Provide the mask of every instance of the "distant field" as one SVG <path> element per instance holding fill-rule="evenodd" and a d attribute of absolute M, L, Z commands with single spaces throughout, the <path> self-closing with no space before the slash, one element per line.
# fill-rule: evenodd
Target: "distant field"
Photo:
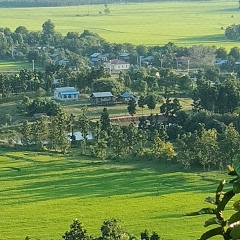
<path fill-rule="evenodd" d="M 116 218 L 121 220 L 121 226 L 137 237 L 146 227 L 150 232 L 155 231 L 161 236 L 161 240 L 185 240 L 198 239 L 205 230 L 203 226 L 205 220 L 212 216 L 190 217 L 183 217 L 183 214 L 198 210 L 204 207 L 212 207 L 204 201 L 205 197 L 212 196 L 219 181 L 226 177 L 224 173 L 208 172 L 199 174 L 198 172 L 186 172 L 171 163 L 166 164 L 149 161 L 144 163 L 131 161 L 115 162 L 108 161 L 104 162 L 75 155 L 69 156 L 40 154 L 32 152 L 7 152 L 0 149 L 0 193 L 0 209 L 1 213 L 0 224 L 0 238 L 7 240 L 25 239 L 28 234 L 34 240 L 61 239 L 62 234 L 68 229 L 73 219 L 78 218 L 90 234 L 96 237 L 100 235 L 100 228 L 103 221 L 110 218 Z M 212 238 L 218 240 L 223 238 Z M 226 210 L 230 210 L 230 205 Z"/>
<path fill-rule="evenodd" d="M 11 61 L 1 61 L 0 59 L 0 72 L 8 72 L 8 71 L 12 73 L 12 72 L 17 71 L 15 72 L 19 73 L 19 71 L 23 69 L 27 69 L 32 70 L 33 68 L 32 64 L 27 62 Z"/>
<path fill-rule="evenodd" d="M 240 11 L 238 8 L 238 1 L 190 1 L 186 2 L 172 2 L 150 3 L 126 4 L 109 4 L 110 15 L 100 15 L 99 12 L 105 10 L 103 5 L 89 5 L 71 7 L 41 8 L 0 9 L 0 17 L 1 27 L 9 27 L 13 30 L 20 25 L 24 25 L 30 30 L 41 30 L 42 25 L 47 19 L 51 19 L 54 23 L 58 32 L 65 34 L 70 31 L 82 32 L 87 29 L 98 34 L 109 42 L 113 42 L 122 43 L 127 42 L 139 45 L 162 45 L 171 42 L 181 46 L 204 45 L 214 45 L 229 48 L 237 45 L 237 43 L 231 42 L 227 42 L 224 36 L 224 29 L 228 26 L 235 23 L 240 24 Z"/>

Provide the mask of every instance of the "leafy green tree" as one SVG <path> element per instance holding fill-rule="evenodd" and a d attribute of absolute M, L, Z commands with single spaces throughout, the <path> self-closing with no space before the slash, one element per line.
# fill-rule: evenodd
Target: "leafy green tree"
<path fill-rule="evenodd" d="M 24 146 L 28 146 L 31 142 L 31 127 L 27 120 L 25 120 L 22 125 L 20 129 L 21 137 L 21 142 Z"/>
<path fill-rule="evenodd" d="M 226 79 L 220 87 L 219 86 L 218 95 L 216 101 L 216 112 L 222 113 L 221 114 L 230 112 L 231 114 L 239 105 L 239 91 L 240 87 L 239 82 L 235 79 Z"/>
<path fill-rule="evenodd" d="M 151 111 L 152 114 L 152 110 L 155 109 L 156 105 L 156 99 L 154 95 L 150 94 L 146 96 L 145 100 L 148 107 Z"/>
<path fill-rule="evenodd" d="M 42 28 L 42 40 L 43 44 L 48 44 L 46 45 L 53 44 L 54 44 L 54 38 L 55 30 L 55 26 L 53 22 L 49 19 L 43 23 Z"/>
<path fill-rule="evenodd" d="M 217 131 L 214 129 L 208 129 L 210 130 L 203 129 L 201 133 L 201 135 L 199 143 L 197 147 L 199 153 L 199 157 L 200 161 L 199 162 L 203 167 L 204 171 L 205 170 L 207 165 L 208 169 L 210 171 L 211 165 L 217 165 L 218 151 L 219 151 L 217 141 Z"/>
<path fill-rule="evenodd" d="M 47 132 L 48 130 L 46 120 L 44 117 L 42 117 L 34 123 L 33 122 L 32 127 L 33 141 L 36 145 L 38 150 L 43 150 L 45 142 L 47 139 Z"/>
<path fill-rule="evenodd" d="M 83 228 L 82 223 L 80 223 L 78 219 L 75 219 L 71 225 L 70 226 L 70 230 L 65 232 L 63 236 L 62 237 L 63 239 L 68 240 L 83 240 L 90 239 L 89 235 L 88 237 L 86 232 L 87 231 Z"/>
<path fill-rule="evenodd" d="M 150 237 L 150 240 L 160 240 L 160 239 L 159 235 L 155 232 L 154 231 Z"/>
<path fill-rule="evenodd" d="M 76 121 L 76 116 L 75 116 L 71 113 L 69 117 L 68 115 L 67 122 L 67 129 L 69 132 L 70 134 L 71 132 L 70 138 L 73 144 L 74 142 L 75 144 L 76 136 L 74 134 L 74 129 Z"/>
<path fill-rule="evenodd" d="M 109 219 L 104 221 L 101 227 L 102 236 L 101 239 L 113 240 L 120 239 L 130 239 L 130 237 L 128 233 L 124 231 L 120 225 L 118 220 L 116 219 Z"/>
<path fill-rule="evenodd" d="M 167 129 L 165 125 L 163 124 L 161 124 L 158 130 L 158 135 L 163 142 L 167 142 L 166 141 L 169 137 L 167 133 Z"/>
<path fill-rule="evenodd" d="M 101 159 L 101 160 L 105 160 L 106 158 L 107 149 L 108 145 L 108 141 L 109 137 L 106 131 L 102 130 L 100 130 L 97 134 L 96 138 L 95 139 L 93 149 L 93 153 L 95 157 Z"/>
<path fill-rule="evenodd" d="M 121 93 L 123 88 L 121 84 L 118 81 L 114 80 L 103 79 L 99 79 L 94 81 L 92 87 L 94 92 L 112 92 L 113 95 L 117 95 Z"/>
<path fill-rule="evenodd" d="M 163 103 L 160 107 L 160 111 L 163 115 L 164 116 L 168 119 L 168 124 L 171 123 L 175 123 L 175 120 L 179 111 L 180 111 L 181 107 L 179 100 L 175 98 L 172 100 L 168 97 L 167 96 L 165 103 Z"/>
<path fill-rule="evenodd" d="M 83 139 L 81 140 L 82 146 L 82 153 L 85 154 L 86 154 L 87 137 L 89 130 L 90 126 L 90 122 L 89 119 L 86 114 L 87 114 L 87 107 L 84 107 L 80 110 L 82 110 L 82 112 L 79 116 L 77 122 L 78 127 L 80 132 L 81 132 L 82 136 Z"/>
<path fill-rule="evenodd" d="M 125 128 L 125 132 L 127 144 L 127 152 L 133 154 L 134 148 L 138 142 L 138 131 L 134 123 L 133 122 L 131 123 Z"/>
<path fill-rule="evenodd" d="M 233 163 L 233 159 L 235 158 L 239 151 L 240 145 L 240 135 L 238 131 L 237 132 L 232 123 L 231 125 L 226 126 L 226 128 L 224 132 L 218 136 L 218 144 L 220 152 L 220 157 L 219 168 L 225 168 L 229 163 L 230 165 Z"/>
<path fill-rule="evenodd" d="M 122 129 L 120 125 L 116 124 L 118 125 L 112 125 L 109 142 L 110 144 L 110 148 L 111 148 L 115 158 L 118 159 L 126 153 L 126 147 L 127 149 L 126 142 L 126 135 L 124 134 Z"/>
<path fill-rule="evenodd" d="M 164 142 L 158 137 L 157 136 L 154 140 L 153 145 L 152 145 L 150 150 L 152 155 L 154 159 L 171 160 L 176 154 L 174 150 L 173 145 L 169 142 Z"/>
<path fill-rule="evenodd" d="M 49 118 L 48 129 L 48 144 L 50 147 L 50 148 L 55 150 L 56 151 L 62 151 L 60 152 L 65 153 L 69 150 L 70 146 L 70 141 L 68 137 L 69 129 L 69 118 L 64 111 L 59 111 L 59 112 L 56 116 L 52 116 Z"/>
<path fill-rule="evenodd" d="M 146 103 L 145 104 L 145 99 L 143 95 L 141 95 L 138 101 L 138 105 L 141 109 L 142 107 L 142 117 L 143 115 L 143 110 L 144 106 Z"/>
<path fill-rule="evenodd" d="M 137 106 L 136 102 L 134 98 L 131 98 L 128 103 L 128 107 L 127 108 L 129 113 L 132 117 L 133 119 L 133 115 L 136 114 L 136 106 Z"/>
<path fill-rule="evenodd" d="M 181 163 L 184 167 L 184 168 L 189 169 L 194 165 L 199 165 L 199 161 L 200 157 L 199 154 L 198 147 L 200 140 L 200 138 L 196 130 L 194 133 L 188 132 L 182 135 L 181 138 L 178 139 L 177 144 L 177 150 L 178 148 L 177 155 L 177 161 Z"/>
<path fill-rule="evenodd" d="M 101 130 L 103 130 L 108 133 L 109 133 L 111 126 L 111 124 L 108 111 L 107 108 L 103 108 L 103 110 L 101 114 L 100 122 L 101 126 Z"/>

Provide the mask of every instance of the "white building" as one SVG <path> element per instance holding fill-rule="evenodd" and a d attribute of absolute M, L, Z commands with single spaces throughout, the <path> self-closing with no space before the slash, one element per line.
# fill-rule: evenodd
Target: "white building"
<path fill-rule="evenodd" d="M 78 91 L 73 87 L 61 87 L 59 88 L 55 88 L 54 93 L 54 99 L 59 100 L 67 101 L 70 100 L 78 100 L 79 91 Z"/>
<path fill-rule="evenodd" d="M 112 71 L 113 72 L 118 72 L 122 71 L 127 70 L 130 68 L 130 64 L 122 60 L 117 59 L 113 59 L 109 61 L 110 62 L 105 63 L 105 68 L 109 69 L 111 74 Z"/>

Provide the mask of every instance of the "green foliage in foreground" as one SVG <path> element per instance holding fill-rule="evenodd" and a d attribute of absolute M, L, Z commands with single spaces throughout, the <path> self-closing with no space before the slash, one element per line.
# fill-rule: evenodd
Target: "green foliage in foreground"
<path fill-rule="evenodd" d="M 22 239 L 29 235 L 33 239 L 60 239 L 62 235 L 68 228 L 70 222 L 76 218 L 81 220 L 89 233 L 93 234 L 93 237 L 101 235 L 99 227 L 104 220 L 115 218 L 121 220 L 121 224 L 131 235 L 138 236 L 144 229 L 148 229 L 149 233 L 157 232 L 162 239 L 173 240 L 182 240 L 198 238 L 204 231 L 201 218 L 187 217 L 182 215 L 202 207 L 202 200 L 207 193 L 211 194 L 219 179 L 223 179 L 223 173 L 211 172 L 202 173 L 194 172 L 183 172 L 176 166 L 154 161 L 143 162 L 126 160 L 117 161 L 98 161 L 91 158 L 85 158 L 72 154 L 72 156 L 31 152 L 14 152 L 1 150 L 0 167 L 1 193 L 0 198 L 1 206 L 0 231 L 5 240 Z"/>
<path fill-rule="evenodd" d="M 207 197 L 205 200 L 206 202 L 214 204 L 216 206 L 213 208 L 203 208 L 200 210 L 186 215 L 188 216 L 194 216 L 198 215 L 211 214 L 215 216 L 205 221 L 204 227 L 208 227 L 211 226 L 212 228 L 204 233 L 199 240 L 206 240 L 218 235 L 222 236 L 223 240 L 238 240 L 240 237 L 240 201 L 235 199 L 235 195 L 240 193 L 240 156 L 238 155 L 235 159 L 233 164 L 234 168 L 229 165 L 229 175 L 235 178 L 227 182 L 224 178 L 218 185 L 216 189 L 215 196 L 213 197 Z M 226 207 L 233 198 L 236 201 L 232 204 L 232 208 L 235 212 L 228 218 L 226 217 L 225 212 Z M 226 190 L 226 185 L 232 185 L 232 188 Z M 213 226 L 217 225 L 217 227 Z"/>
<path fill-rule="evenodd" d="M 223 46 L 229 48 L 237 44 L 234 42 L 227 42 L 224 33 L 224 29 L 231 24 L 238 24 L 240 21 L 238 6 L 238 1 L 209 1 L 201 2 L 197 1 L 179 2 L 172 2 L 131 4 L 109 4 L 110 14 L 99 15 L 99 11 L 103 11 L 104 5 L 89 5 L 53 8 L 36 8 L 19 8 L 15 9 L 7 8 L 0 9 L 0 15 L 1 27 L 9 27 L 13 32 L 19 25 L 28 27 L 27 29 L 36 31 L 41 29 L 42 24 L 47 18 L 52 20 L 56 25 L 56 31 L 65 34 L 68 32 L 83 32 L 86 28 L 92 32 L 96 33 L 109 42 L 114 42 L 121 43 L 128 42 L 133 44 L 152 45 L 165 44 L 169 42 L 173 42 L 177 45 L 183 45 L 187 46 L 196 45 L 214 45 Z"/>

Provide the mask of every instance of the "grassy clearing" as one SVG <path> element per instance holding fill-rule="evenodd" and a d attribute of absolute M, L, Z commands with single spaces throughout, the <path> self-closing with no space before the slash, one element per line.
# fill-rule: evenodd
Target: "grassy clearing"
<path fill-rule="evenodd" d="M 0 71 L 7 71 L 12 72 L 16 71 L 18 74 L 20 70 L 25 69 L 32 70 L 32 64 L 27 62 L 11 61 L 0 61 Z"/>
<path fill-rule="evenodd" d="M 82 221 L 89 234 L 100 236 L 100 226 L 105 219 L 116 217 L 122 221 L 122 226 L 132 234 L 139 236 L 140 232 L 146 228 L 150 231 L 157 231 L 163 240 L 176 240 L 197 239 L 204 230 L 203 223 L 209 216 L 195 217 L 185 217 L 181 215 L 210 205 L 203 202 L 203 198 L 213 194 L 218 181 L 225 177 L 225 174 L 213 172 L 209 173 L 185 172 L 174 165 L 152 162 L 135 162 L 127 161 L 123 162 L 99 161 L 81 157 L 76 154 L 71 156 L 51 155 L 29 152 L 12 152 L 0 151 L 0 178 L 1 182 L 0 191 L 1 212 L 0 225 L 1 238 L 7 240 L 24 239 L 26 235 L 30 235 L 33 239 L 60 239 L 62 234 L 68 229 L 71 222 L 77 217 Z"/>
<path fill-rule="evenodd" d="M 96 33 L 108 41 L 122 43 L 127 42 L 135 44 L 152 45 L 161 45 L 172 42 L 178 45 L 190 46 L 195 45 L 214 45 L 229 48 L 238 44 L 226 41 L 224 34 L 224 29 L 231 24 L 238 24 L 240 20 L 238 5 L 238 1 L 205 1 L 199 2 L 189 1 L 187 2 L 171 2 L 149 3 L 125 4 L 113 4 L 109 5 L 111 13 L 108 15 L 98 15 L 99 11 L 103 11 L 104 6 L 100 5 L 89 5 L 70 7 L 46 8 L 36 8 L 0 9 L 0 19 L 2 27 L 10 27 L 13 31 L 20 25 L 26 26 L 30 30 L 41 30 L 42 25 L 47 19 L 51 19 L 54 23 L 57 31 L 63 34 L 72 31 L 81 32 L 86 29 Z"/>
<path fill-rule="evenodd" d="M 88 106 L 88 114 L 89 118 L 94 119 L 99 119 L 103 110 L 104 107 L 106 107 L 110 116 L 110 117 L 123 116 L 130 116 L 127 109 L 128 104 L 118 104 L 110 106 L 93 106 L 89 105 L 89 101 L 86 99 L 80 99 L 79 101 L 75 102 L 65 102 L 61 103 L 62 105 L 65 109 L 68 114 L 74 113 L 73 114 L 78 116 L 81 112 L 81 108 L 84 106 Z M 155 108 L 151 111 L 146 105 L 143 109 L 137 106 L 135 117 L 137 115 L 141 116 L 142 114 L 145 115 L 150 115 L 151 113 L 155 114 L 159 114 L 160 112 L 160 108 L 161 104 L 157 104 Z M 192 99 L 190 98 L 178 98 L 179 100 L 183 110 L 191 110 Z"/>

